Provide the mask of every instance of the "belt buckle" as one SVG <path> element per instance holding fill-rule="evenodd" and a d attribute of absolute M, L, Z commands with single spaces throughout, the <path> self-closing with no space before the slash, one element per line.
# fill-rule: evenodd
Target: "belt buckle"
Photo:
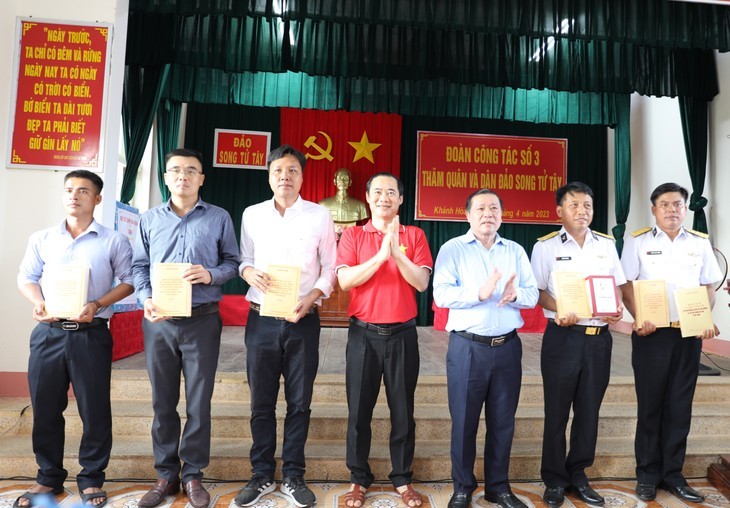
<path fill-rule="evenodd" d="M 79 329 L 80 327 L 78 322 L 70 321 L 64 321 L 62 322 L 61 323 L 61 328 L 66 331 L 75 331 Z"/>
<path fill-rule="evenodd" d="M 674 322 L 670 322 L 670 327 L 673 328 L 681 328 L 679 320 Z"/>
<path fill-rule="evenodd" d="M 506 339 L 504 336 L 500 336 L 502 337 L 499 337 L 491 339 L 491 341 L 490 345 L 493 347 L 495 346 L 499 346 L 504 344 Z"/>
<path fill-rule="evenodd" d="M 586 326 L 585 329 L 585 334 L 588 335 L 597 335 L 601 332 L 599 327 L 590 326 Z"/>
<path fill-rule="evenodd" d="M 390 327 L 384 326 L 376 325 L 377 329 L 377 333 L 378 335 L 389 336 L 393 333 Z"/>

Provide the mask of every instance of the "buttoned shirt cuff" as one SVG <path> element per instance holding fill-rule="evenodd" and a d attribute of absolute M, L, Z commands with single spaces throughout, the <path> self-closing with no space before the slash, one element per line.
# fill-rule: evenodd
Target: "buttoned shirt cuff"
<path fill-rule="evenodd" d="M 222 276 L 222 272 L 220 269 L 216 268 L 210 268 L 212 269 L 207 269 L 211 276 L 211 280 L 210 284 L 211 286 L 216 285 L 222 285 L 218 282 L 221 280 Z"/>
<path fill-rule="evenodd" d="M 147 289 L 139 289 L 137 292 L 137 297 L 140 303 L 143 304 L 145 300 L 152 297 L 152 293 L 151 288 Z"/>
<path fill-rule="evenodd" d="M 327 279 L 323 278 L 319 278 L 315 283 L 313 288 L 321 290 L 323 294 L 323 298 L 329 298 L 333 290 L 333 285 Z"/>
<path fill-rule="evenodd" d="M 247 261 L 244 261 L 239 264 L 238 272 L 240 277 L 243 277 L 243 271 L 245 268 L 250 266 L 252 267 L 255 265 L 251 262 Z"/>

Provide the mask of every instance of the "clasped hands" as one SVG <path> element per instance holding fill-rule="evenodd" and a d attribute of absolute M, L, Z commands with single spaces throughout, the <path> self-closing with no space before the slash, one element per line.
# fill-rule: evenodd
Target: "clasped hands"
<path fill-rule="evenodd" d="M 381 246 L 377 254 L 377 258 L 380 264 L 384 263 L 392 256 L 395 258 L 404 254 L 403 253 L 400 248 L 399 235 L 400 229 L 399 218 L 397 215 L 391 223 L 386 226 L 386 229 Z"/>
<path fill-rule="evenodd" d="M 498 282 L 502 276 L 501 272 L 495 267 L 491 275 L 487 279 L 484 284 L 480 287 L 478 295 L 480 302 L 489 299 L 492 295 L 497 286 Z M 517 300 L 517 291 L 514 284 L 516 273 L 513 273 L 507 281 L 506 283 L 499 302 L 496 306 L 500 307 Z"/>

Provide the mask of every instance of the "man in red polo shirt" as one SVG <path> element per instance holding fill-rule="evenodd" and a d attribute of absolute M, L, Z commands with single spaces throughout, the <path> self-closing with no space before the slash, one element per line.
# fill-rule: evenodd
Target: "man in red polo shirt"
<path fill-rule="evenodd" d="M 403 183 L 390 173 L 379 173 L 370 178 L 365 189 L 372 219 L 365 225 L 345 229 L 339 243 L 337 258 L 337 274 L 341 288 L 351 292 L 348 312 L 350 319 L 346 358 L 346 386 L 349 412 L 346 453 L 346 462 L 351 474 L 351 489 L 345 498 L 346 506 L 356 508 L 362 506 L 366 490 L 375 481 L 368 462 L 371 440 L 371 421 L 382 378 L 385 386 L 391 417 L 390 450 L 392 469 L 389 478 L 407 506 L 413 508 L 422 506 L 422 498 L 412 487 L 412 464 L 415 446 L 414 395 L 419 369 L 418 339 L 415 324 L 417 312 L 415 291 L 426 291 L 433 264 L 432 257 L 424 232 L 418 227 L 399 225 L 398 210 L 403 201 Z"/>

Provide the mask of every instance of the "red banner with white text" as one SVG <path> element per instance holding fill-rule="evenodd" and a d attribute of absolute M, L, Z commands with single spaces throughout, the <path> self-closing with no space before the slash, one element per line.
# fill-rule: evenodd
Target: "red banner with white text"
<path fill-rule="evenodd" d="M 484 188 L 489 188 L 498 194 L 504 203 L 503 221 L 510 223 L 543 224 L 556 224 L 560 222 L 556 212 L 555 191 L 566 183 L 567 169 L 567 139 L 487 135 L 483 134 L 418 131 L 417 147 L 416 220 L 465 221 L 465 200 L 474 191 Z"/>
<path fill-rule="evenodd" d="M 280 124 L 280 144 L 289 144 L 304 153 L 307 158 L 301 195 L 305 199 L 316 202 L 336 194 L 337 190 L 333 182 L 335 172 L 342 168 L 348 169 L 352 177 L 352 185 L 349 190 L 350 195 L 365 202 L 365 184 L 372 174 L 385 171 L 400 177 L 400 162 L 401 116 L 384 113 L 366 113 L 335 111 L 305 110 L 282 108 Z"/>
<path fill-rule="evenodd" d="M 103 133 L 108 73 L 108 58 L 111 42 L 111 25 L 103 23 L 84 23 L 64 24 L 27 18 L 18 20 L 17 63 L 11 107 L 11 133 L 8 167 L 42 169 L 81 168 L 99 172 L 103 146 Z"/>

